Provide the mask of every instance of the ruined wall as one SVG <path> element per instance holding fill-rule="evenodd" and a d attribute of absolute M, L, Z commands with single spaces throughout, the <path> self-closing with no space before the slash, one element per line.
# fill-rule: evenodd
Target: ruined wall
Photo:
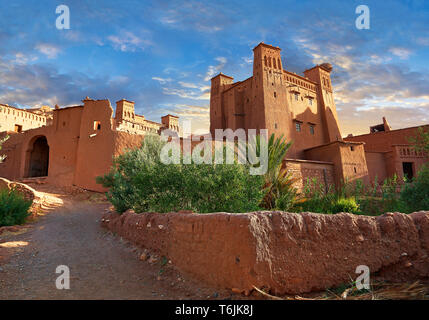
<path fill-rule="evenodd" d="M 101 221 L 103 226 L 136 244 L 168 257 L 179 270 L 212 285 L 225 288 L 236 288 L 247 291 L 251 290 L 252 286 L 269 288 L 275 294 L 296 294 L 318 290 L 322 290 L 348 282 L 358 276 L 354 273 L 358 265 L 367 265 L 373 275 L 379 273 L 378 279 L 385 280 L 402 281 L 429 278 L 429 212 L 420 212 L 407 215 L 398 213 L 389 213 L 378 217 L 362 216 L 343 213 L 330 215 L 308 213 L 260 212 L 240 214 L 219 213 L 203 214 L 170 213 L 166 214 L 149 213 L 138 214 L 127 212 L 121 215 L 114 213 L 106 213 Z"/>

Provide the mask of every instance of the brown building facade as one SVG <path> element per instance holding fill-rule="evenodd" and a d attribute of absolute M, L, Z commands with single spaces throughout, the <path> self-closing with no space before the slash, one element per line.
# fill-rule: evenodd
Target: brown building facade
<path fill-rule="evenodd" d="M 424 163 L 429 162 L 429 156 L 421 152 L 416 152 L 411 146 L 410 138 L 417 135 L 419 127 L 413 127 L 393 130 L 383 116 L 383 123 L 370 127 L 370 133 L 356 136 L 350 135 L 344 139 L 351 142 L 354 141 L 364 142 L 365 157 L 366 157 L 370 180 L 373 181 L 377 178 L 377 182 L 381 182 L 390 177 L 396 174 L 401 180 L 405 177 L 408 179 L 415 177 L 417 173 Z M 429 125 L 421 126 L 425 130 L 429 130 Z"/>
<path fill-rule="evenodd" d="M 334 180 L 337 184 L 344 180 L 352 180 L 360 178 L 367 182 L 368 174 L 365 158 L 363 143 L 349 142 L 343 140 L 340 132 L 330 76 L 332 65 L 325 63 L 304 71 L 304 77 L 283 69 L 280 48 L 261 43 L 254 48 L 253 76 L 243 81 L 234 82 L 232 77 L 222 74 L 215 76 L 211 81 L 210 118 L 210 130 L 213 136 L 216 129 L 258 129 L 268 129 L 269 136 L 273 133 L 278 136 L 283 134 L 287 140 L 292 140 L 293 144 L 288 154 L 288 166 L 296 168 L 298 162 L 302 168 L 305 162 L 306 171 L 301 170 L 301 175 L 304 180 L 309 176 L 304 172 L 310 172 L 324 182 Z"/>
<path fill-rule="evenodd" d="M 163 118 L 162 124 L 146 120 L 143 116 L 134 115 L 134 103 L 126 100 L 117 101 L 116 115 L 113 119 L 113 110 L 108 100 L 94 100 L 86 98 L 80 106 L 60 108 L 56 107 L 52 112 L 52 122 L 47 126 L 43 120 L 37 128 L 28 127 L 21 132 L 9 130 L 1 135 L 8 133 L 10 137 L 3 146 L 2 153 L 6 155 L 5 161 L 0 164 L 0 176 L 11 179 L 17 179 L 31 177 L 46 177 L 47 181 L 57 185 L 69 186 L 74 185 L 90 190 L 103 191 L 102 187 L 96 183 L 95 178 L 108 172 L 114 156 L 118 155 L 127 149 L 139 146 L 145 134 L 159 134 L 163 129 L 179 130 L 177 117 L 169 115 Z M 19 108 L 15 112 L 22 112 Z"/>
<path fill-rule="evenodd" d="M 333 180 L 337 186 L 343 181 L 352 181 L 356 179 L 362 179 L 364 183 L 373 182 L 376 175 L 379 182 L 396 173 L 401 177 L 406 173 L 411 178 L 428 158 L 424 155 L 414 153 L 406 137 L 415 133 L 416 127 L 391 131 L 385 119 L 383 124 L 371 127 L 371 134 L 343 139 L 340 131 L 331 80 L 332 67 L 328 62 L 304 71 L 303 76 L 285 70 L 281 56 L 281 48 L 261 43 L 254 48 L 253 75 L 244 81 L 234 82 L 233 78 L 222 73 L 211 79 L 210 118 L 210 130 L 213 137 L 216 129 L 268 129 L 269 136 L 273 133 L 278 136 L 282 134 L 293 143 L 284 165 L 304 182 L 308 178 L 315 177 L 326 185 Z"/>

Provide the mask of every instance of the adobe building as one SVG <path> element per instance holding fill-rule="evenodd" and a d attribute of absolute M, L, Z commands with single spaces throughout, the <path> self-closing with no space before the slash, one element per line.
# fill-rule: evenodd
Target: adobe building
<path fill-rule="evenodd" d="M 419 127 L 414 127 L 392 130 L 384 116 L 383 123 L 370 127 L 370 133 L 356 136 L 348 135 L 344 140 L 351 141 L 357 141 L 365 143 L 364 147 L 366 160 L 369 173 L 370 181 L 374 181 L 377 176 L 377 182 L 381 182 L 390 177 L 396 174 L 401 180 L 405 177 L 408 179 L 414 178 L 424 163 L 429 162 L 429 157 L 422 152 L 417 152 L 411 147 L 410 138 L 416 136 Z M 429 130 L 429 125 L 422 126 L 425 131 Z"/>
<path fill-rule="evenodd" d="M 8 105 L 0 104 L 0 132 L 5 131 L 9 131 L 20 132 L 39 127 L 49 125 L 53 122 L 52 121 L 53 113 L 51 108 L 47 106 L 42 106 L 41 108 L 33 109 L 21 109 L 13 107 Z"/>
<path fill-rule="evenodd" d="M 332 67 L 328 62 L 304 71 L 303 76 L 285 70 L 281 56 L 281 49 L 262 42 L 253 49 L 253 75 L 246 80 L 234 82 L 233 77 L 221 73 L 211 79 L 210 118 L 210 130 L 213 137 L 216 129 L 252 129 L 268 129 L 269 136 L 273 133 L 277 136 L 283 134 L 288 141 L 292 139 L 293 143 L 284 165 L 302 182 L 315 177 L 325 186 L 360 179 L 366 184 L 373 180 L 375 173 L 380 171 L 379 178 L 388 176 L 394 172 L 393 168 L 401 168 L 397 160 L 390 160 L 391 155 L 384 152 L 404 152 L 408 155 L 408 151 L 400 151 L 406 142 L 397 135 L 379 134 L 381 144 L 390 144 L 395 150 L 374 148 L 364 136 L 343 139 L 340 131 L 331 80 Z M 414 160 L 416 168 L 427 159 Z"/>
<path fill-rule="evenodd" d="M 244 81 L 234 82 L 233 78 L 222 73 L 211 79 L 210 118 L 210 131 L 214 136 L 214 130 L 219 128 L 223 129 L 230 128 L 234 130 L 239 128 L 250 129 L 268 129 L 269 136 L 273 133 L 278 136 L 282 134 L 289 140 L 293 140 L 293 144 L 287 156 L 286 166 L 303 180 L 315 177 L 326 184 L 339 183 L 344 180 L 353 180 L 359 178 L 367 182 L 368 174 L 363 143 L 343 140 L 340 132 L 330 76 L 332 69 L 330 64 L 318 65 L 304 72 L 304 76 L 297 75 L 284 69 L 281 57 L 281 48 L 261 43 L 253 49 L 254 56 L 253 63 L 253 75 Z"/>
<path fill-rule="evenodd" d="M 61 108 L 57 106 L 52 111 L 52 117 L 50 121 L 47 115 L 41 115 L 34 118 L 35 114 L 19 109 L 1 105 L 0 116 L 7 117 L 5 125 L 7 130 L 0 135 L 8 134 L 10 138 L 4 143 L 1 153 L 6 155 L 5 161 L 0 164 L 0 176 L 13 180 L 30 177 L 45 177 L 48 182 L 56 185 L 69 186 L 74 185 L 85 189 L 97 191 L 104 191 L 102 187 L 96 183 L 95 178 L 108 172 L 112 164 L 112 159 L 129 148 L 138 147 L 146 134 L 158 134 L 167 128 L 179 132 L 178 117 L 170 115 L 164 116 L 161 123 L 146 120 L 143 116 L 136 115 L 134 111 L 134 103 L 124 99 L 117 102 L 115 118 L 109 100 L 93 100 L 88 98 L 83 101 L 83 105 Z M 14 130 L 17 125 L 23 126 L 21 130 Z"/>

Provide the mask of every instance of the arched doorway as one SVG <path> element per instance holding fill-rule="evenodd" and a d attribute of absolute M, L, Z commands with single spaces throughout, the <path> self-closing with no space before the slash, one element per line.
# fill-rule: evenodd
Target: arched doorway
<path fill-rule="evenodd" d="M 42 136 L 36 138 L 32 144 L 30 143 L 28 171 L 27 177 L 41 177 L 48 176 L 49 158 L 49 148 L 46 137 Z"/>

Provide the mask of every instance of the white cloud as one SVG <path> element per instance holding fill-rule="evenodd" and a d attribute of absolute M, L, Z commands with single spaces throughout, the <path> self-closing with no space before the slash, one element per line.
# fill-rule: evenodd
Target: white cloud
<path fill-rule="evenodd" d="M 394 47 L 389 49 L 389 52 L 398 57 L 401 59 L 405 60 L 409 58 L 409 57 L 412 53 L 409 49 L 397 47 Z"/>
<path fill-rule="evenodd" d="M 156 77 L 152 77 L 152 81 L 153 80 L 157 81 L 162 84 L 167 84 L 165 83 L 170 82 L 173 80 L 170 78 L 166 78 Z"/>
<path fill-rule="evenodd" d="M 118 35 L 112 35 L 107 38 L 112 44 L 115 50 L 119 50 L 123 52 L 133 52 L 137 50 L 144 50 L 153 43 L 147 38 L 140 37 L 131 32 L 126 31 Z M 145 37 L 149 37 L 149 34 L 147 32 L 143 32 Z"/>
<path fill-rule="evenodd" d="M 45 44 L 39 44 L 35 46 L 36 50 L 37 50 L 43 54 L 49 58 L 47 59 L 52 59 L 56 58 L 59 53 L 61 52 L 60 48 L 59 48 L 52 44 L 48 44 L 44 43 Z"/>
<path fill-rule="evenodd" d="M 224 57 L 216 57 L 215 60 L 219 63 L 216 65 L 210 65 L 204 79 L 206 81 L 208 81 L 218 73 L 224 68 L 227 62 L 227 59 Z"/>

